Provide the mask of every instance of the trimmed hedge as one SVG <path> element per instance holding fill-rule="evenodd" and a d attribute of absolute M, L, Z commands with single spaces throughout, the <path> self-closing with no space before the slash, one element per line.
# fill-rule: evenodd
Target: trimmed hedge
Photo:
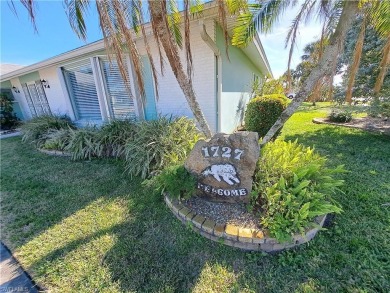
<path fill-rule="evenodd" d="M 268 131 L 286 108 L 288 103 L 288 99 L 283 95 L 277 94 L 271 95 L 266 95 L 252 99 L 248 104 L 245 114 L 245 126 L 246 130 L 251 131 L 257 132 L 259 135 L 259 137 L 264 137 Z"/>

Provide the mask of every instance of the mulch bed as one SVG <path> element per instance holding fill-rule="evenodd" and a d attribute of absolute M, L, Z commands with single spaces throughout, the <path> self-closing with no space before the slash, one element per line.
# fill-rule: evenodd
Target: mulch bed
<path fill-rule="evenodd" d="M 390 135 L 390 119 L 385 120 L 382 118 L 377 118 L 365 117 L 363 118 L 355 118 L 350 121 L 351 122 L 342 123 L 338 123 L 329 121 L 328 118 L 315 118 L 313 119 L 313 123 L 322 124 L 327 124 L 347 127 L 365 130 L 368 131 L 379 132 L 388 135 Z"/>
<path fill-rule="evenodd" d="M 257 229 L 255 228 L 260 228 L 259 223 L 260 216 L 257 217 L 246 209 L 246 205 L 241 203 L 221 203 L 208 201 L 204 199 L 195 196 L 182 202 L 186 206 L 191 210 L 203 216 L 208 219 L 215 221 L 218 224 L 229 224 L 241 227 L 250 228 Z"/>

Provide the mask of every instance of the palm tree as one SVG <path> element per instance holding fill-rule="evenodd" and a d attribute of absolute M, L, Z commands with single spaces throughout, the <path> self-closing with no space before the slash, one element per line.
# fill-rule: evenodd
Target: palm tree
<path fill-rule="evenodd" d="M 326 76 L 333 78 L 338 58 L 341 52 L 346 33 L 350 28 L 358 13 L 360 12 L 366 1 L 330 0 L 321 1 L 309 0 L 304 0 L 300 11 L 295 18 L 287 36 L 286 43 L 291 43 L 290 52 L 290 57 L 292 54 L 299 23 L 316 15 L 318 17 L 323 20 L 323 33 L 321 38 L 329 39 L 329 43 L 325 48 L 321 57 L 317 65 L 311 72 L 301 87 L 293 102 L 288 106 L 263 139 L 261 144 L 267 143 L 292 115 L 306 98 L 313 90 L 320 80 Z M 296 5 L 297 1 L 291 0 L 282 1 L 276 0 L 269 0 L 256 5 L 248 5 L 248 9 L 239 15 L 238 28 L 234 29 L 233 44 L 240 46 L 245 46 L 257 30 L 267 33 L 275 22 L 287 8 Z M 367 5 L 370 7 L 370 15 L 374 18 L 373 21 L 378 30 L 388 37 L 390 30 L 390 5 L 389 1 L 383 1 L 369 0 Z M 378 78 L 378 87 L 381 82 L 379 78 L 384 76 L 390 61 L 389 53 L 390 45 L 385 46 L 381 68 L 381 72 Z M 289 65 L 288 66 L 288 75 L 290 74 Z"/>
<path fill-rule="evenodd" d="M 162 75 L 164 71 L 163 52 L 167 58 L 170 66 L 186 98 L 190 108 L 202 131 L 206 137 L 211 137 L 211 131 L 197 100 L 192 81 L 192 58 L 190 42 L 190 16 L 202 11 L 202 4 L 198 1 L 183 0 L 184 10 L 180 14 L 176 1 L 150 0 L 146 2 L 139 0 L 101 0 L 97 1 L 81 0 L 64 0 L 70 24 L 78 37 L 85 40 L 87 32 L 85 21 L 85 16 L 90 8 L 91 2 L 95 3 L 99 17 L 100 25 L 104 38 L 105 46 L 110 60 L 116 59 L 122 77 L 127 83 L 128 79 L 126 72 L 126 54 L 130 55 L 130 61 L 134 70 L 137 84 L 142 96 L 144 96 L 144 83 L 142 73 L 142 64 L 135 40 L 136 35 L 141 33 L 155 82 L 155 89 L 158 97 L 158 86 L 157 71 L 145 29 L 144 15 L 149 11 L 150 17 L 150 26 L 158 48 L 158 57 Z M 35 0 L 20 0 L 27 10 L 35 28 Z M 187 69 L 185 70 L 179 55 L 179 51 L 184 48 L 185 52 Z M 181 28 L 183 24 L 184 38 L 184 46 Z"/>
<path fill-rule="evenodd" d="M 199 1 L 184 0 L 184 33 L 187 69 L 185 72 L 177 51 L 183 48 L 180 30 L 181 15 L 178 11 L 175 0 L 150 0 L 146 3 L 141 3 L 141 0 L 101 0 L 96 3 L 107 50 L 115 57 L 121 70 L 122 76 L 126 79 L 124 64 L 123 46 L 127 49 L 131 57 L 131 61 L 136 74 L 138 87 L 143 92 L 142 72 L 137 49 L 134 40 L 134 33 L 141 31 L 157 86 L 156 70 L 147 40 L 145 32 L 143 16 L 143 8 L 147 7 L 151 16 L 150 24 L 159 50 L 160 67 L 163 71 L 162 48 L 193 113 L 201 128 L 207 137 L 211 137 L 211 132 L 197 102 L 191 79 L 192 59 L 189 37 L 190 30 L 189 19 L 191 11 L 200 12 L 202 6 Z M 288 75 L 290 75 L 290 63 L 300 22 L 309 19 L 315 15 L 323 20 L 322 40 L 329 39 L 329 43 L 324 49 L 317 65 L 311 72 L 293 101 L 287 108 L 262 140 L 262 144 L 267 143 L 313 90 L 318 81 L 327 76 L 333 79 L 338 57 L 345 39 L 345 35 L 359 11 L 359 1 L 343 0 L 303 0 L 300 11 L 295 18 L 286 39 L 286 45 L 290 43 L 290 60 L 288 66 Z M 227 17 L 232 14 L 238 14 L 236 27 L 233 29 L 232 44 L 239 47 L 245 47 L 258 31 L 266 33 L 270 31 L 275 22 L 288 7 L 294 6 L 299 2 L 295 0 L 258 0 L 258 4 L 243 0 L 216 0 L 219 14 L 219 21 L 224 33 L 226 46 L 230 38 L 227 31 Z M 65 0 L 68 8 L 68 14 L 71 25 L 80 38 L 85 38 L 86 31 L 84 16 L 90 4 L 89 0 Z M 379 31 L 388 36 L 390 29 L 389 11 L 390 6 L 388 1 L 381 1 L 371 0 L 371 14 L 375 19 L 374 23 Z M 390 44 L 384 47 L 384 56 L 380 76 L 384 76 L 388 66 Z M 21 0 L 28 10 L 34 24 L 34 0 Z M 380 89 L 380 80 L 378 76 L 378 86 Z"/>

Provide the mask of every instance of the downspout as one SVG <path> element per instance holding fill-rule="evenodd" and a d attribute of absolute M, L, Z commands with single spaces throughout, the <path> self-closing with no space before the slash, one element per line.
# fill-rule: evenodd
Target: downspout
<path fill-rule="evenodd" d="M 216 68 L 215 72 L 216 76 L 215 75 L 216 83 L 216 105 L 217 109 L 216 114 L 217 116 L 216 121 L 216 132 L 220 132 L 221 119 L 220 115 L 221 103 L 222 79 L 221 71 L 222 67 L 221 59 L 220 56 L 221 56 L 220 51 L 213 39 L 209 36 L 206 30 L 206 27 L 202 20 L 200 20 L 199 23 L 202 27 L 200 34 L 202 39 L 210 48 L 214 53 L 216 61 Z"/>

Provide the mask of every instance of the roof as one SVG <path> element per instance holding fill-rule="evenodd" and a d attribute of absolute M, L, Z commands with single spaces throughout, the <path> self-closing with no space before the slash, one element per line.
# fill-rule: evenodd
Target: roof
<path fill-rule="evenodd" d="M 66 52 L 44 60 L 6 73 L 0 76 L 0 82 L 4 81 L 35 71 L 59 64 L 72 59 L 82 57 L 96 51 L 103 50 L 105 49 L 104 40 L 102 39 Z M 248 47 L 243 50 L 258 67 L 266 69 L 272 77 L 272 72 L 259 37 L 256 35 L 253 42 Z M 218 14 L 217 7 L 215 2 L 211 1 L 204 4 L 203 19 L 217 16 Z M 228 19 L 228 29 L 231 31 L 234 18 Z M 150 29 L 150 22 L 144 25 L 146 30 Z M 260 55 L 260 59 L 255 55 Z M 141 36 L 136 37 L 141 39 Z"/>
<path fill-rule="evenodd" d="M 21 68 L 25 66 L 23 65 L 13 64 L 3 63 L 1 64 L 0 65 L 0 76 L 4 75 L 10 72 L 16 71 L 16 70 Z"/>

